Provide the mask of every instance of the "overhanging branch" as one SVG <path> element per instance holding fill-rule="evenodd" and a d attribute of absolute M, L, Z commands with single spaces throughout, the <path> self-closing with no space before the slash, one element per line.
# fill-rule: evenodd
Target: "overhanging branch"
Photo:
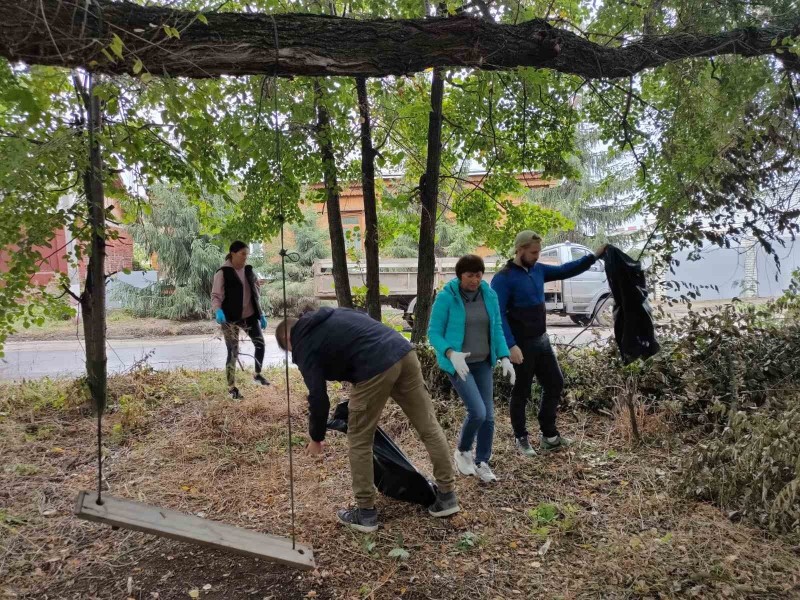
<path fill-rule="evenodd" d="M 551 69 L 592 79 L 628 77 L 643 70 L 692 57 L 707 57 L 733 54 L 745 56 L 777 55 L 771 40 L 800 34 L 800 15 L 790 24 L 733 30 L 714 34 L 679 33 L 645 37 L 621 47 L 605 47 L 539 19 L 516 25 L 503 25 L 465 15 L 431 19 L 363 20 L 307 14 L 205 13 L 201 19 L 195 12 L 106 0 L 0 0 L 0 56 L 25 63 L 90 68 L 106 74 L 132 73 L 139 60 L 151 74 L 203 78 L 224 75 L 274 74 L 277 69 L 272 20 L 277 26 L 279 42 L 277 74 L 281 76 L 358 76 L 377 77 L 407 74 L 433 67 L 460 67 L 500 70 L 523 66 Z M 112 45 L 115 34 L 122 41 L 121 58 L 117 58 Z M 787 69 L 800 70 L 797 62 L 784 61 Z"/>

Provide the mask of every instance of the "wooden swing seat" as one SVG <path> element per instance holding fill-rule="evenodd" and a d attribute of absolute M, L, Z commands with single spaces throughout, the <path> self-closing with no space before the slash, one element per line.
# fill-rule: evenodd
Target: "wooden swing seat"
<path fill-rule="evenodd" d="M 96 504 L 97 492 L 81 491 L 77 498 L 75 512 L 79 518 L 109 525 L 219 549 L 238 554 L 260 558 L 302 570 L 312 570 L 316 568 L 312 547 L 297 544 L 293 549 L 291 540 L 283 537 L 259 533 L 171 510 L 102 494 L 103 505 Z"/>

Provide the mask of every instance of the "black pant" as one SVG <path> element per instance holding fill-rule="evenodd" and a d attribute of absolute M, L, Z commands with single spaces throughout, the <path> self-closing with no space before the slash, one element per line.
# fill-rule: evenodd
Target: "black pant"
<path fill-rule="evenodd" d="M 527 436 L 526 419 L 526 406 L 530 398 L 534 375 L 543 389 L 538 414 L 538 420 L 542 434 L 547 438 L 559 435 L 556 425 L 556 414 L 564 383 L 563 377 L 554 351 L 546 333 L 539 337 L 526 340 L 516 340 L 523 354 L 523 363 L 515 366 L 516 381 L 511 393 L 510 408 L 511 423 L 516 437 Z"/>
<path fill-rule="evenodd" d="M 233 387 L 235 383 L 235 371 L 239 350 L 239 329 L 243 329 L 248 335 L 252 341 L 255 351 L 255 372 L 260 374 L 265 352 L 265 342 L 260 325 L 260 318 L 256 313 L 246 319 L 235 322 L 227 322 L 222 325 L 223 333 L 227 351 L 226 368 L 227 382 L 230 387 Z"/>

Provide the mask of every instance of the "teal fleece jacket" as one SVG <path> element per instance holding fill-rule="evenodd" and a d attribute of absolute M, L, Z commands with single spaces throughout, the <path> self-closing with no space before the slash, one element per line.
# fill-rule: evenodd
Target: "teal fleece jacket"
<path fill-rule="evenodd" d="M 446 356 L 447 349 L 461 352 L 465 336 L 466 310 L 459 289 L 459 279 L 454 277 L 437 295 L 433 306 L 428 329 L 428 338 L 436 353 L 438 366 L 451 375 L 455 374 L 455 369 L 452 363 Z M 486 282 L 482 280 L 481 287 L 484 302 L 489 316 L 491 354 L 490 359 L 492 366 L 500 358 L 511 356 L 505 339 L 497 295 Z"/>

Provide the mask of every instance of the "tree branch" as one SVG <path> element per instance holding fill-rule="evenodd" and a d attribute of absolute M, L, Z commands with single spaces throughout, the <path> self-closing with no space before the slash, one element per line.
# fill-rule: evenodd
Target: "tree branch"
<path fill-rule="evenodd" d="M 278 76 L 385 76 L 419 72 L 432 67 L 449 67 L 505 70 L 520 66 L 546 68 L 591 79 L 628 77 L 641 71 L 688 58 L 735 54 L 745 56 L 776 55 L 788 70 L 800 71 L 800 65 L 776 54 L 771 40 L 800 34 L 800 15 L 786 25 L 743 28 L 711 34 L 675 33 L 658 36 L 646 36 L 617 48 L 600 45 L 570 31 L 554 27 L 540 18 L 512 26 L 466 15 L 445 18 L 361 20 L 320 15 L 290 13 L 273 15 L 278 28 Z M 131 74 L 139 59 L 151 74 L 203 78 L 230 75 L 272 74 L 276 67 L 271 15 L 260 13 L 205 13 L 208 25 L 197 19 L 197 12 L 107 0 L 0 0 L 0 56 L 25 63 L 90 68 L 99 73 Z M 116 35 L 122 40 L 122 59 L 107 50 Z"/>

